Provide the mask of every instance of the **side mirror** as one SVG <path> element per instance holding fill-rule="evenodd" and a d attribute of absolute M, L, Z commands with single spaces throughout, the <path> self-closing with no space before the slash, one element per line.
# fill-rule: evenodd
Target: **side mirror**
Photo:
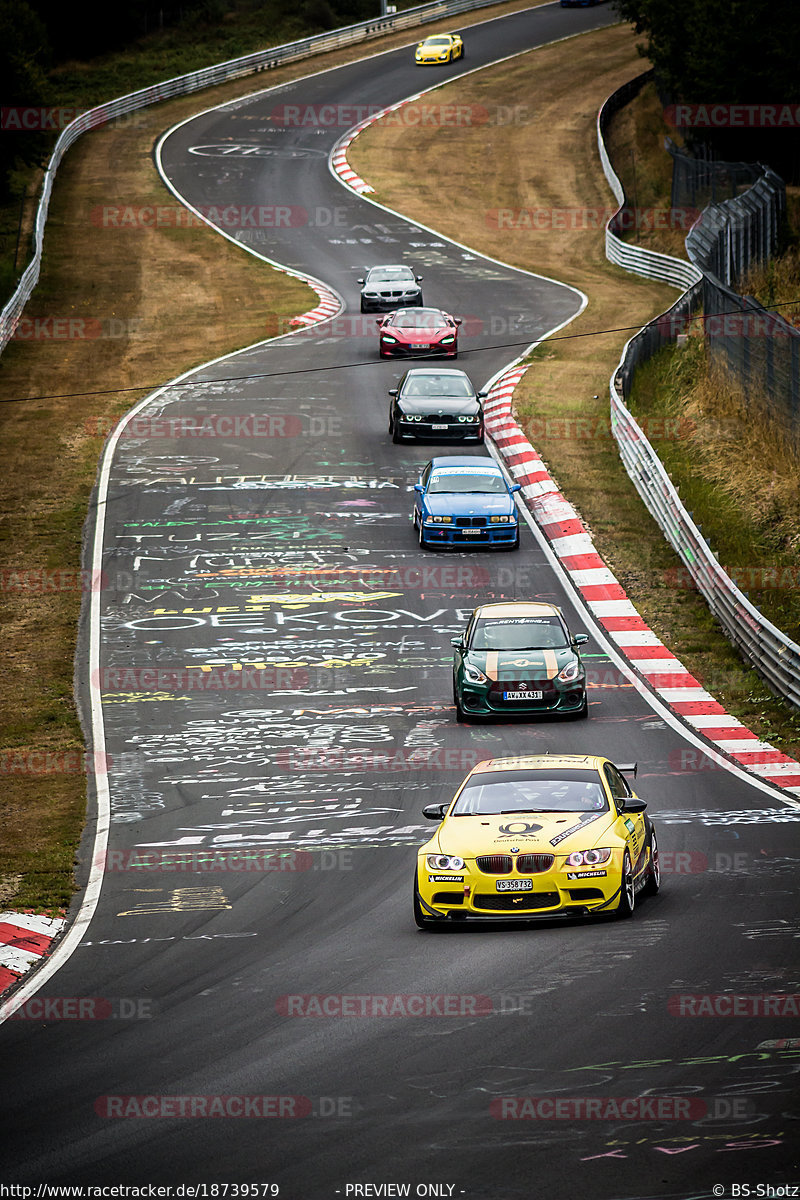
<path fill-rule="evenodd" d="M 423 279 L 424 278 L 420 275 L 415 275 L 415 280 L 420 283 Z"/>
<path fill-rule="evenodd" d="M 423 486 L 419 483 L 418 483 L 414 485 L 414 491 L 419 494 L 423 494 Z"/>
<path fill-rule="evenodd" d="M 463 636 L 459 637 L 453 638 L 451 640 L 451 645 L 457 648 L 464 648 L 464 641 Z"/>
<path fill-rule="evenodd" d="M 359 278 L 357 281 L 358 283 L 363 285 L 365 282 L 365 278 Z"/>
<path fill-rule="evenodd" d="M 388 394 L 391 396 L 396 397 L 398 394 L 398 388 L 388 389 Z"/>
<path fill-rule="evenodd" d="M 621 807 L 621 811 L 628 813 L 641 813 L 645 811 L 648 803 L 636 797 L 629 797 L 620 801 Z"/>
<path fill-rule="evenodd" d="M 463 323 L 463 319 L 461 318 L 455 318 L 454 321 L 457 326 L 459 326 Z"/>
<path fill-rule="evenodd" d="M 521 484 L 515 483 L 510 486 L 510 492 L 513 494 L 521 490 Z"/>
<path fill-rule="evenodd" d="M 479 398 L 484 398 L 490 394 L 487 390 L 480 390 L 477 394 Z"/>
<path fill-rule="evenodd" d="M 589 639 L 589 635 L 586 633 L 578 633 L 573 636 L 573 645 L 579 646 L 587 643 Z"/>
<path fill-rule="evenodd" d="M 440 821 L 444 818 L 448 805 L 446 804 L 431 804 L 424 807 L 423 812 L 423 816 L 430 820 Z"/>

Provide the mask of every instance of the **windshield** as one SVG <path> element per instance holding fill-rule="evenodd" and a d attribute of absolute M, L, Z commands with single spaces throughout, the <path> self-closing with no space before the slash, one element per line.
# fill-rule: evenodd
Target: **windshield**
<path fill-rule="evenodd" d="M 436 470 L 432 473 L 428 487 L 428 493 L 455 493 L 508 494 L 503 476 L 496 472 L 482 472 L 469 468 L 448 468 Z"/>
<path fill-rule="evenodd" d="M 401 267 L 394 268 L 381 268 L 370 270 L 367 278 L 367 282 L 372 283 L 377 283 L 391 281 L 403 281 L 414 282 L 413 274 L 409 268 Z"/>
<path fill-rule="evenodd" d="M 449 37 L 443 36 L 438 37 L 430 37 L 424 40 L 426 45 L 438 45 L 447 46 L 451 43 Z"/>
<path fill-rule="evenodd" d="M 439 310 L 425 309 L 418 309 L 414 310 L 401 310 L 395 313 L 389 323 L 400 328 L 438 329 L 447 323 L 445 318 Z"/>
<path fill-rule="evenodd" d="M 431 373 L 415 373 L 409 376 L 402 388 L 402 395 L 406 397 L 417 397 L 436 398 L 440 397 L 473 398 L 475 394 L 471 384 L 465 376 L 456 374 L 450 375 Z"/>
<path fill-rule="evenodd" d="M 474 777 L 464 788 L 453 811 L 453 815 L 514 813 L 519 812 L 596 812 L 609 810 L 605 794 L 596 772 L 574 769 L 564 769 L 545 772 L 503 771 Z"/>
<path fill-rule="evenodd" d="M 569 641 L 564 627 L 557 616 L 537 618 L 533 617 L 484 619 L 478 621 L 471 640 L 470 649 L 479 650 L 514 650 L 567 648 Z"/>

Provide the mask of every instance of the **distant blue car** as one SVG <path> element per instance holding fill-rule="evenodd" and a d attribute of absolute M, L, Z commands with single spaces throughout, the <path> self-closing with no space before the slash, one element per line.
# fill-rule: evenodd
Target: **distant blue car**
<path fill-rule="evenodd" d="M 491 457 L 443 456 L 432 459 L 423 470 L 415 487 L 413 519 L 421 547 L 481 545 L 500 546 L 516 549 L 519 545 L 519 523 L 514 494 L 520 490 L 520 484 L 508 485 L 503 473 Z"/>

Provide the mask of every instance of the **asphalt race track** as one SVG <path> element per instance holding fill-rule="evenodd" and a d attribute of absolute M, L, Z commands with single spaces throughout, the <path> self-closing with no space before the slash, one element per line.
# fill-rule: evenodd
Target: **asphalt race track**
<path fill-rule="evenodd" d="M 762 997 L 797 993 L 797 808 L 774 789 L 713 765 L 610 658 L 598 630 L 527 525 L 519 553 L 421 553 L 409 522 L 417 471 L 440 447 L 390 443 L 387 393 L 403 366 L 378 360 L 373 318 L 359 316 L 357 278 L 374 262 L 408 261 L 424 276 L 425 301 L 468 318 L 459 365 L 482 387 L 519 353 L 503 345 L 533 340 L 575 315 L 583 299 L 572 290 L 484 259 L 347 192 L 328 170 L 328 153 L 346 128 L 278 124 L 280 105 L 388 105 L 436 81 L 613 18 L 609 8 L 568 11 L 552 5 L 465 29 L 466 59 L 434 75 L 415 69 L 408 49 L 375 56 L 198 116 L 167 136 L 160 157 L 171 186 L 194 207 L 268 205 L 292 210 L 290 225 L 244 230 L 239 238 L 264 256 L 324 281 L 347 305 L 334 322 L 240 352 L 177 381 L 137 409 L 138 424 L 118 440 L 100 504 L 104 585 L 98 601 L 102 713 L 111 807 L 109 850 L 99 903 L 77 949 L 36 994 L 36 1001 L 1 1026 L 3 1181 L 24 1184 L 274 1184 L 286 1200 L 396 1194 L 567 1200 L 732 1195 L 732 1185 L 792 1185 L 796 1164 L 796 1015 Z M 415 848 L 433 832 L 422 805 L 447 798 L 476 759 L 551 749 L 639 761 L 638 793 L 648 800 L 664 856 L 664 887 L 626 922 L 499 924 L 417 932 L 410 907 Z M 451 699 L 451 641 L 477 603 L 492 598 L 539 598 L 563 605 L 573 631 L 588 630 L 589 721 L 457 725 Z M 387 1016 L 319 1015 L 322 996 L 332 1015 L 345 997 L 385 997 Z M 253 1116 L 204 1117 L 218 1097 L 270 1097 Z M 587 1118 L 586 1100 L 642 1098 L 633 1116 Z M 567 1101 L 520 1120 L 506 1097 Z M 163 1097 L 205 1098 L 192 1116 L 178 1114 Z M 93 998 L 80 1020 L 60 1019 L 76 997 Z M 219 436 L 175 436 L 202 418 Z M 365 1183 L 402 1185 L 409 1193 L 352 1190 Z M 87 621 L 81 648 L 88 664 L 97 622 Z M 410 996 L 424 996 L 428 1015 L 412 1015 Z M 689 1015 L 706 994 L 715 1015 Z M 84 875 L 92 853 L 93 822 L 83 849 Z"/>

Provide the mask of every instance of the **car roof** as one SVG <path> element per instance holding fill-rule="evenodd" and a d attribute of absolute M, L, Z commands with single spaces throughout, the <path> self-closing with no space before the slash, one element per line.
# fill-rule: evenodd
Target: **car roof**
<path fill-rule="evenodd" d="M 411 368 L 405 372 L 405 377 L 416 376 L 427 376 L 431 375 L 440 376 L 456 376 L 465 377 L 471 383 L 466 372 L 460 369 L 450 368 L 429 367 L 425 368 Z"/>
<path fill-rule="evenodd" d="M 433 469 L 449 466 L 470 466 L 480 470 L 492 469 L 499 472 L 500 470 L 494 459 L 488 456 L 437 456 L 430 461 Z"/>
<path fill-rule="evenodd" d="M 421 306 L 407 307 L 399 308 L 387 314 L 389 318 L 407 314 L 417 316 L 421 316 L 425 314 L 438 314 L 443 317 L 446 315 L 443 310 L 434 307 Z M 462 370 L 455 373 L 466 374 Z"/>
<path fill-rule="evenodd" d="M 470 775 L 516 770 L 546 771 L 552 769 L 559 770 L 568 768 L 600 771 L 604 763 L 610 760 L 603 756 L 598 756 L 571 754 L 546 754 L 495 759 L 479 762 L 473 769 Z"/>
<path fill-rule="evenodd" d="M 368 268 L 368 274 L 374 271 L 391 270 L 397 270 L 399 269 L 406 270 L 413 273 L 411 267 L 401 263 L 392 263 L 388 264 L 379 264 Z"/>
<path fill-rule="evenodd" d="M 561 616 L 561 610 L 555 605 L 543 602 L 538 602 L 516 601 L 518 602 L 499 602 L 481 605 L 476 608 L 473 615 L 477 617 L 536 617 L 556 615 Z"/>

